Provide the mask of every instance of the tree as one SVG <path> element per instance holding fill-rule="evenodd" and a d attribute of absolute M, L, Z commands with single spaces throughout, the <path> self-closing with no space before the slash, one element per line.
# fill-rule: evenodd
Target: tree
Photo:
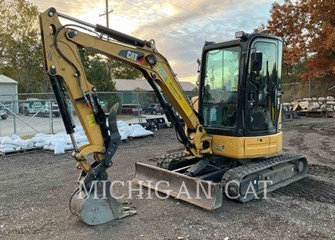
<path fill-rule="evenodd" d="M 284 54 L 283 75 L 283 79 L 289 81 L 293 78 L 300 78 L 305 80 L 310 79 L 326 79 L 335 76 L 335 4 L 333 0 L 298 0 L 293 3 L 289 0 L 285 0 L 282 4 L 274 3 L 271 10 L 271 18 L 268 22 L 267 26 L 261 26 L 258 30 L 274 34 L 283 38 L 285 43 Z"/>
<path fill-rule="evenodd" d="M 99 55 L 96 55 L 87 51 L 84 49 L 80 49 L 80 53 L 82 62 L 85 72 L 88 81 L 96 87 L 97 91 L 102 92 L 111 92 L 116 90 L 115 85 L 112 80 L 109 73 L 108 63 L 107 59 L 103 58 Z"/>
<path fill-rule="evenodd" d="M 26 0 L 0 0 L 0 11 L 1 15 L 0 22 L 0 74 L 3 74 L 18 81 L 19 92 L 43 92 L 50 91 L 50 85 L 42 66 L 42 51 L 39 24 L 39 13 L 37 7 Z M 84 62 L 88 78 L 96 86 L 99 91 L 114 91 L 115 89 L 111 78 L 128 78 L 132 79 L 137 78 L 141 75 L 139 71 L 131 67 L 114 60 L 110 61 L 103 57 L 97 56 L 88 53 Z"/>
<path fill-rule="evenodd" d="M 306 79 L 310 78 L 311 79 L 322 78 L 326 79 L 335 76 L 335 2 L 332 0 L 309 0 L 306 2 L 302 1 L 302 5 L 304 9 L 308 12 L 307 16 L 309 21 L 307 25 L 309 33 L 309 37 L 311 40 L 308 45 L 308 49 L 310 54 L 310 58 L 308 59 L 307 68 L 303 76 Z"/>
<path fill-rule="evenodd" d="M 117 93 L 116 94 L 115 84 L 112 80 L 110 75 L 108 59 L 101 56 L 88 51 L 84 49 L 80 49 L 80 54 L 86 77 L 89 82 L 95 86 L 97 91 L 99 92 L 99 96 L 100 102 L 103 107 L 105 112 L 109 112 L 110 108 L 116 103 L 120 103 L 121 101 Z M 109 93 L 103 93 L 107 91 Z"/>
<path fill-rule="evenodd" d="M 110 107 L 111 107 L 116 103 L 120 103 L 121 99 L 116 92 L 115 84 L 112 79 L 128 79 L 135 79 L 141 77 L 141 72 L 134 68 L 119 61 L 113 60 L 92 52 L 85 49 L 80 49 L 81 60 L 84 67 L 85 73 L 88 81 L 95 86 L 98 92 L 110 92 L 107 94 L 100 94 L 99 96 L 103 103 L 105 103 L 105 111 L 109 111 Z"/>
<path fill-rule="evenodd" d="M 36 6 L 24 0 L 2 0 L 0 3 L 0 10 L 1 14 L 0 23 L 0 73 L 12 78 L 18 81 L 19 92 L 27 92 L 46 91 L 48 87 L 45 75 L 41 66 L 42 62 L 42 57 L 39 28 L 38 17 L 39 14 Z"/>
<path fill-rule="evenodd" d="M 98 91 L 114 91 L 115 87 L 112 79 L 133 79 L 140 78 L 142 75 L 140 71 L 133 67 L 119 61 L 107 58 L 103 56 L 90 51 L 84 49 L 80 49 L 80 53 L 82 62 L 88 79 L 91 83 L 97 87 Z"/>
<path fill-rule="evenodd" d="M 304 22 L 305 20 L 305 16 L 299 4 L 293 4 L 290 0 L 286 0 L 281 4 L 273 3 L 271 11 L 271 18 L 268 22 L 267 26 L 262 25 L 256 30 L 263 32 L 273 34 L 282 38 L 284 42 L 283 57 L 283 82 L 288 82 L 297 81 L 293 79 L 299 78 L 302 73 L 305 69 L 305 61 L 307 57 L 306 43 L 308 36 L 306 36 L 306 31 Z"/>
<path fill-rule="evenodd" d="M 133 79 L 140 78 L 142 75 L 140 71 L 133 67 L 116 60 L 110 59 L 109 61 L 111 73 L 113 79 Z"/>

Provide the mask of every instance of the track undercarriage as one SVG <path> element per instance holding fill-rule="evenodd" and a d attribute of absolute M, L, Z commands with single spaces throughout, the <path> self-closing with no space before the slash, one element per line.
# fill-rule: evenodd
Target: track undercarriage
<path fill-rule="evenodd" d="M 136 163 L 136 173 L 133 182 L 185 201 L 209 210 L 219 208 L 222 204 L 222 196 L 244 203 L 267 196 L 267 193 L 306 177 L 307 167 L 307 161 L 305 157 L 298 155 L 286 154 L 270 157 L 239 161 L 237 160 L 215 156 L 199 159 L 189 155 L 184 152 L 179 152 L 166 155 L 160 158 L 157 163 L 157 167 L 141 163 Z"/>

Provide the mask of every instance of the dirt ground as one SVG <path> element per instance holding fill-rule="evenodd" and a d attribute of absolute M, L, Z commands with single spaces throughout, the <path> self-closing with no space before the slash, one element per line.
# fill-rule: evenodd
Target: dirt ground
<path fill-rule="evenodd" d="M 224 200 L 223 205 L 220 209 L 210 212 L 172 198 L 162 200 L 155 197 L 151 200 L 139 199 L 135 194 L 131 202 L 138 212 L 135 216 L 93 227 L 87 226 L 69 212 L 68 203 L 70 196 L 75 189 L 79 171 L 75 169 L 75 163 L 68 154 L 56 157 L 51 153 L 41 151 L 27 154 L 0 157 L 0 187 L 0 239 L 156 239 L 300 239 L 335 239 L 335 119 L 302 118 L 284 124 L 284 152 L 302 153 L 309 159 L 309 174 L 307 178 L 271 193 L 268 199 L 259 200 L 245 204 Z M 114 165 L 109 171 L 110 180 L 131 180 L 134 174 L 136 160 L 154 164 L 152 161 L 146 159 L 172 152 L 181 148 L 172 129 L 157 131 L 154 138 L 137 139 L 121 145 L 114 158 Z M 127 193 L 127 188 L 115 187 L 118 194 Z"/>

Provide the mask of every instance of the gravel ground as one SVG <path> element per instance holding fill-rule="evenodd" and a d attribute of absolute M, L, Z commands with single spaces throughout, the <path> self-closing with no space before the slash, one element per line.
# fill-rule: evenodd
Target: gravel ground
<path fill-rule="evenodd" d="M 269 198 L 244 204 L 224 200 L 222 208 L 210 212 L 172 198 L 162 200 L 155 197 L 151 200 L 139 199 L 136 193 L 130 203 L 139 212 L 135 216 L 93 227 L 87 226 L 68 211 L 68 200 L 75 189 L 79 171 L 75 169 L 75 163 L 68 154 L 58 156 L 42 151 L 26 154 L 0 157 L 1 167 L 0 181 L 1 185 L 0 200 L 0 239 L 156 239 L 302 239 L 335 239 L 335 119 L 321 119 L 303 118 L 284 124 L 284 152 L 303 153 L 308 159 L 310 165 L 308 177 L 298 182 L 269 194 Z M 148 159 L 181 149 L 171 128 L 156 133 L 154 138 L 138 139 L 121 144 L 113 160 L 114 164 L 109 171 L 110 180 L 132 180 L 136 160 L 154 164 Z M 115 194 L 127 193 L 127 188 L 115 187 Z"/>

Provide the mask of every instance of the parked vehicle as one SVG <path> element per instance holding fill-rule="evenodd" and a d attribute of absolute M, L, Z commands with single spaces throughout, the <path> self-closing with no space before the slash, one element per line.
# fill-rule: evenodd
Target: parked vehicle
<path fill-rule="evenodd" d="M 6 120 L 8 117 L 7 111 L 5 110 L 0 110 L 0 116 L 2 120 Z"/>
<path fill-rule="evenodd" d="M 23 113 L 27 116 L 32 114 L 36 114 L 40 116 L 49 116 L 50 110 L 50 109 L 49 105 L 50 101 L 38 99 L 36 98 L 28 98 L 26 102 L 23 104 Z M 51 110 L 53 114 L 53 116 L 58 117 L 60 116 L 59 108 L 57 103 L 56 102 L 52 102 Z"/>
<path fill-rule="evenodd" d="M 122 105 L 121 114 L 134 115 L 142 114 L 142 108 L 140 104 L 124 104 Z"/>
<path fill-rule="evenodd" d="M 160 104 L 158 103 L 152 103 L 148 105 L 148 107 L 143 109 L 143 114 L 152 114 L 154 115 L 159 114 L 163 114 L 164 112 L 164 111 Z"/>

